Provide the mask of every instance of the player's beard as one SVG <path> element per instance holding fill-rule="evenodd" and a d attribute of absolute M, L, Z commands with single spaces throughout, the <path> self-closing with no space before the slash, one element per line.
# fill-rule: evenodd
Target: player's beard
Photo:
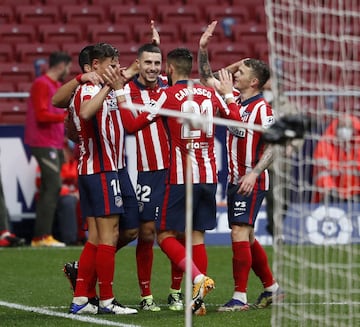
<path fill-rule="evenodd" d="M 174 85 L 173 84 L 170 74 L 167 74 L 168 85 L 170 86 Z"/>

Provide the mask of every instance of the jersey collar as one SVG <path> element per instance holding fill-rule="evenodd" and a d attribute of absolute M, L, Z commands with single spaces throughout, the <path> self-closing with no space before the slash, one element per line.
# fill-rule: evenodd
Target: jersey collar
<path fill-rule="evenodd" d="M 250 103 L 259 99 L 263 98 L 263 94 L 261 93 L 260 93 L 256 95 L 247 99 L 246 100 L 241 102 L 241 105 L 244 106 L 248 105 Z"/>

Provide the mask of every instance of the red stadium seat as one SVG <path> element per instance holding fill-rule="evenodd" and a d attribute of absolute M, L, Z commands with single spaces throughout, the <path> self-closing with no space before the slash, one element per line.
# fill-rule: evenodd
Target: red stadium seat
<path fill-rule="evenodd" d="M 84 4 L 86 5 L 77 4 L 79 5 L 64 5 L 61 10 L 66 23 L 74 24 L 74 23 L 83 25 L 87 25 L 101 23 L 105 22 L 106 14 L 104 7 L 100 5 L 90 5 Z"/>
<path fill-rule="evenodd" d="M 24 24 L 37 24 L 58 23 L 61 19 L 58 6 L 50 5 L 29 5 L 27 6 L 21 6 L 15 7 L 15 14 L 17 18 L 19 23 Z"/>
<path fill-rule="evenodd" d="M 102 42 L 106 42 L 112 44 L 112 43 L 127 42 L 133 41 L 133 36 L 131 28 L 128 24 L 116 24 L 105 23 L 101 24 L 92 24 L 87 26 L 87 30 L 89 41 L 93 43 Z"/>
<path fill-rule="evenodd" d="M 34 67 L 32 63 L 25 63 L 11 62 L 3 63 L 4 62 L 0 63 L 0 80 L 11 82 L 30 81 L 32 81 L 35 77 L 35 72 Z"/>
<path fill-rule="evenodd" d="M 169 42 L 173 41 L 180 40 L 180 35 L 178 27 L 176 24 L 158 24 L 157 23 L 156 28 L 159 33 L 160 37 L 160 43 L 165 42 Z M 136 41 L 141 44 L 143 43 L 147 43 L 151 42 L 152 34 L 151 27 L 150 29 L 150 24 L 139 24 L 135 26 L 135 32 L 134 30 Z"/>
<path fill-rule="evenodd" d="M 15 59 L 15 52 L 12 44 L 2 43 L 0 49 L 0 62 L 4 62 L 11 61 Z"/>
<path fill-rule="evenodd" d="M 0 124 L 18 124 L 22 125 L 25 123 L 26 117 L 27 105 L 26 101 L 1 101 L 0 104 Z"/>
<path fill-rule="evenodd" d="M 182 37 L 184 42 L 195 42 L 198 44 L 201 36 L 207 27 L 209 25 L 205 23 L 189 23 L 187 24 L 181 25 L 181 31 Z M 225 36 L 221 30 L 222 29 L 215 29 L 211 38 L 211 43 L 215 42 L 219 42 L 225 39 Z"/>
<path fill-rule="evenodd" d="M 185 24 L 198 22 L 203 20 L 202 12 L 198 6 L 194 5 L 184 5 L 180 6 L 168 5 L 162 5 L 157 8 L 157 14 L 160 19 L 162 23 Z"/>
<path fill-rule="evenodd" d="M 187 5 L 195 5 L 199 6 L 204 7 L 208 5 L 220 5 L 218 4 L 226 5 L 229 3 L 225 0 L 205 0 L 207 1 L 201 0 L 183 0 L 183 3 Z"/>
<path fill-rule="evenodd" d="M 2 24 L 0 30 L 0 40 L 1 44 L 8 43 L 14 44 L 19 43 L 24 43 L 28 42 L 29 43 L 38 41 L 37 36 L 36 30 L 34 26 L 30 24 Z"/>
<path fill-rule="evenodd" d="M 29 62 L 31 63 L 38 59 L 42 58 L 47 59 L 52 52 L 61 50 L 60 49 L 60 45 L 55 43 L 23 43 L 15 45 L 15 53 L 16 51 L 18 57 L 21 62 Z"/>
<path fill-rule="evenodd" d="M 11 82 L 4 81 L 0 81 L 0 92 L 16 92 L 16 84 Z"/>
<path fill-rule="evenodd" d="M 56 0 L 43 0 L 43 3 L 46 5 L 57 5 L 61 4 L 62 5 L 69 4 L 71 5 L 76 4 L 80 4 L 84 2 L 83 0 L 60 0 L 62 1 Z M 91 3 L 94 3 L 95 0 L 92 0 Z M 104 0 L 103 0 L 101 1 L 106 1 Z M 111 0 L 113 1 L 115 0 Z"/>
<path fill-rule="evenodd" d="M 266 43 L 257 43 L 254 45 L 254 49 L 253 56 L 256 58 L 266 62 L 269 63 L 269 47 L 268 42 L 264 42 Z"/>
<path fill-rule="evenodd" d="M 266 40 L 267 36 L 267 28 L 266 26 L 262 24 L 258 24 L 257 22 L 252 21 L 244 24 L 237 24 L 233 26 L 233 36 L 235 41 L 237 42 L 241 42 L 244 37 L 246 38 L 247 37 L 251 38 L 253 36 L 263 36 Z"/>
<path fill-rule="evenodd" d="M 12 7 L 8 5 L 2 5 L 4 4 L 0 5 L 0 24 L 16 23 L 16 20 L 15 14 Z"/>
<path fill-rule="evenodd" d="M 17 84 L 17 89 L 16 87 L 17 92 L 30 92 L 31 87 L 32 87 L 33 82 L 20 82 L 18 83 Z"/>
<path fill-rule="evenodd" d="M 61 44 L 64 43 L 68 43 L 81 42 L 83 39 L 83 33 L 80 24 L 45 24 L 39 26 L 39 34 L 40 32 L 42 42 L 51 43 L 57 43 Z"/>
<path fill-rule="evenodd" d="M 137 43 L 129 42 L 131 43 L 116 43 L 112 45 L 118 49 L 119 53 L 119 61 L 121 66 L 129 66 L 137 57 L 137 51 L 140 45 Z"/>
<path fill-rule="evenodd" d="M 232 42 L 223 42 L 221 43 L 215 43 L 209 46 L 210 58 L 211 61 L 215 60 L 218 61 L 222 60 L 226 66 L 245 58 L 249 57 L 250 51 L 248 44 L 240 44 Z"/>
<path fill-rule="evenodd" d="M 111 21 L 115 24 L 129 24 L 134 25 L 144 23 L 148 23 L 150 26 L 150 22 L 154 17 L 153 8 L 146 5 L 112 5 L 110 12 L 110 17 Z"/>
<path fill-rule="evenodd" d="M 78 71 L 80 71 L 80 67 L 76 64 L 75 64 L 78 60 L 78 56 L 80 52 L 85 46 L 89 45 L 89 43 L 87 42 L 78 42 L 74 43 L 63 43 L 61 46 L 61 50 L 68 53 L 71 57 L 72 55 L 73 61 L 72 68 L 76 67 Z"/>
<path fill-rule="evenodd" d="M 233 18 L 235 24 L 241 24 L 249 20 L 249 14 L 247 9 L 243 6 L 235 6 L 213 5 L 207 5 L 204 9 L 205 13 L 206 21 L 210 22 L 214 20 L 218 20 L 218 24 L 221 24 L 222 20 L 226 18 Z"/>
<path fill-rule="evenodd" d="M 1 4 L 4 5 L 16 6 L 25 5 L 39 4 L 43 2 L 40 0 L 1 0 Z"/>

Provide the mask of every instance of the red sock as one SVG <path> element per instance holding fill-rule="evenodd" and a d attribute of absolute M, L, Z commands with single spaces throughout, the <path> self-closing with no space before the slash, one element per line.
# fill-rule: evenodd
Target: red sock
<path fill-rule="evenodd" d="M 269 287 L 275 283 L 268 261 L 267 255 L 264 249 L 259 242 L 256 239 L 251 247 L 252 263 L 252 268 L 255 273 L 260 279 L 265 288 Z"/>
<path fill-rule="evenodd" d="M 235 291 L 242 292 L 246 292 L 250 269 L 251 269 L 252 261 L 250 246 L 250 242 L 246 241 L 232 243 L 233 257 L 232 261 L 233 263 L 233 276 L 235 284 Z"/>
<path fill-rule="evenodd" d="M 183 277 L 183 270 L 181 269 L 175 264 L 171 261 L 171 289 L 178 290 L 180 290 Z M 185 247 L 185 238 L 177 238 L 177 239 L 182 246 Z"/>
<path fill-rule="evenodd" d="M 141 296 L 146 296 L 151 295 L 150 281 L 151 277 L 152 268 L 153 262 L 153 246 L 154 242 L 146 242 L 138 239 L 136 250 L 136 256 L 137 270 L 138 280 L 141 291 Z"/>
<path fill-rule="evenodd" d="M 186 268 L 186 255 L 185 248 L 176 238 L 172 237 L 167 237 L 161 242 L 160 247 L 164 253 L 168 256 L 171 261 L 175 264 L 184 272 L 185 272 Z M 194 279 L 197 275 L 202 274 L 193 262 L 192 267 L 192 279 Z"/>
<path fill-rule="evenodd" d="M 202 274 L 207 275 L 207 271 L 208 261 L 207 253 L 206 251 L 205 244 L 197 244 L 199 245 L 195 245 L 192 247 L 193 255 L 193 260 L 197 267 L 198 267 Z"/>
<path fill-rule="evenodd" d="M 114 277 L 115 261 L 115 254 L 116 248 L 113 246 L 103 244 L 99 244 L 96 259 L 96 270 L 98 277 L 99 290 L 100 296 L 100 300 L 106 300 L 114 297 L 112 287 Z"/>
<path fill-rule="evenodd" d="M 79 265 L 77 279 L 75 293 L 74 291 L 74 297 L 83 296 L 89 297 L 88 292 L 89 284 L 91 279 L 94 274 L 96 275 L 95 265 L 97 252 L 97 246 L 89 242 L 86 242 L 83 249 L 79 259 Z"/>

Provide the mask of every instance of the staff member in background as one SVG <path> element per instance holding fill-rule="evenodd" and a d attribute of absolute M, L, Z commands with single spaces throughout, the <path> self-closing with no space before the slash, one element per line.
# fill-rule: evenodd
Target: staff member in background
<path fill-rule="evenodd" d="M 61 186 L 61 178 L 60 173 L 62 164 L 64 159 L 63 154 L 64 127 L 65 111 L 52 105 L 52 98 L 55 93 L 69 73 L 72 64 L 70 55 L 63 52 L 54 52 L 50 54 L 48 63 L 49 67 L 46 73 L 36 79 L 31 87 L 26 118 L 24 142 L 30 147 L 31 154 L 35 157 L 39 165 L 41 172 L 41 185 L 39 193 L 39 197 L 36 203 L 36 215 L 35 224 L 31 246 L 34 247 L 64 247 L 66 244 L 58 241 L 52 236 L 52 230 L 59 193 Z"/>

